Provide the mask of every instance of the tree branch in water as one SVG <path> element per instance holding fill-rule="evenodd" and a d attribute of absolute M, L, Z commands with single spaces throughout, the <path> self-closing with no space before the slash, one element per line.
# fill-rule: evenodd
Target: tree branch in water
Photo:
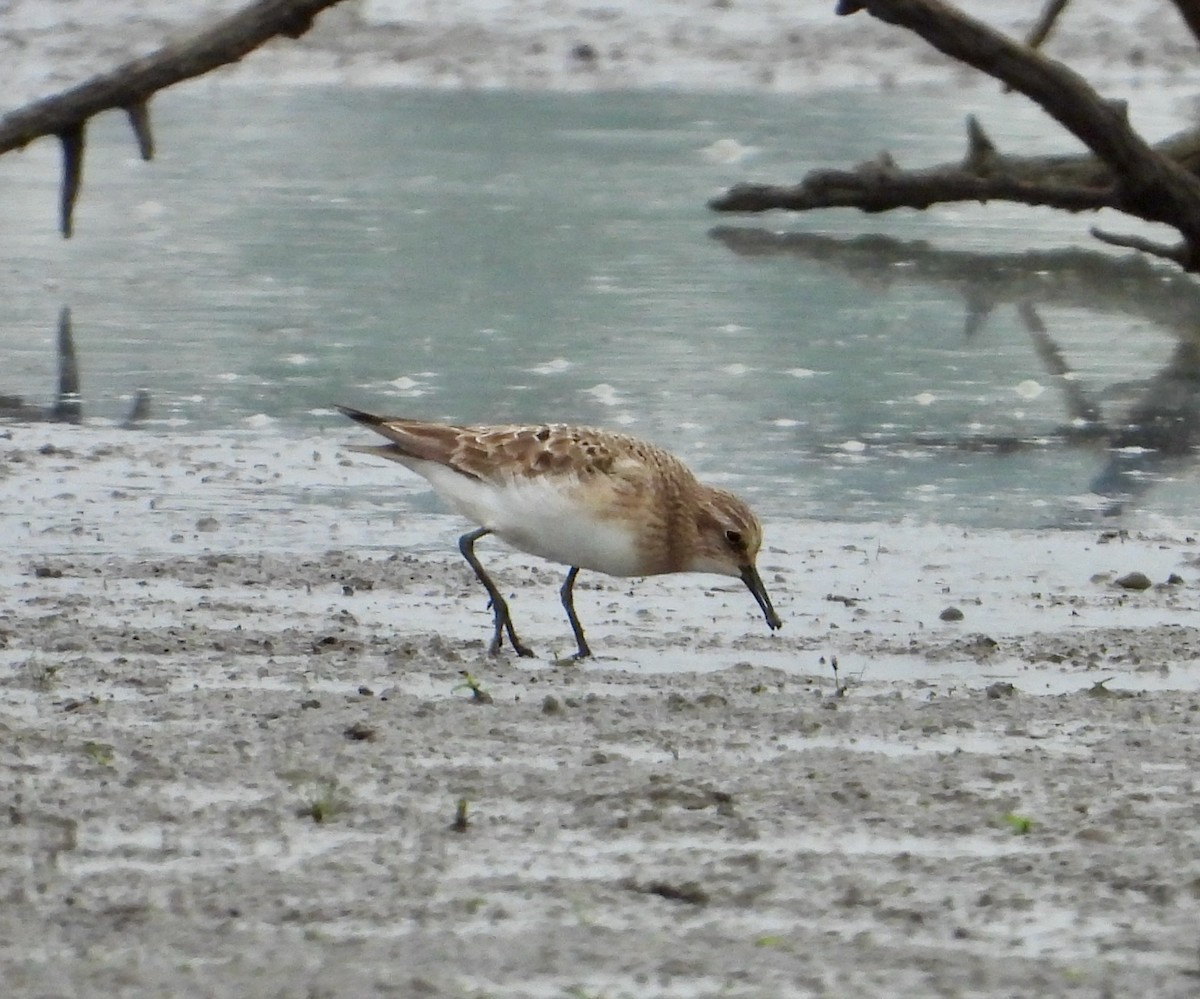
<path fill-rule="evenodd" d="M 973 119 L 968 124 L 968 151 L 962 163 L 908 171 L 899 169 L 886 154 L 874 163 L 861 165 L 853 171 L 816 170 L 795 186 L 739 185 L 709 203 L 717 211 L 757 212 L 778 208 L 801 211 L 832 207 L 853 207 L 874 213 L 900 207 L 925 208 L 941 202 L 1005 200 L 1075 212 L 1110 207 L 1144 220 L 1173 226 L 1183 237 L 1178 248 L 1151 244 L 1137 247 L 1174 260 L 1187 271 L 1200 272 L 1200 133 L 1187 132 L 1156 146 L 1149 145 L 1130 125 L 1123 102 L 1104 100 L 1078 73 L 939 0 L 839 0 L 839 15 L 865 11 L 877 19 L 912 30 L 945 54 L 974 67 L 1029 97 L 1090 148 L 1094 157 L 1007 157 L 1000 154 Z M 1191 5 L 1178 0 L 1180 10 Z"/>
<path fill-rule="evenodd" d="M 126 110 L 143 159 L 151 160 L 154 150 L 148 103 L 151 95 L 187 79 L 198 77 L 216 68 L 237 61 L 277 35 L 297 39 L 310 28 L 317 14 L 342 0 L 258 0 L 186 40 L 170 44 L 62 92 L 18 108 L 0 118 L 0 154 L 22 148 L 34 140 L 46 136 L 58 136 L 63 150 L 63 181 L 60 202 L 60 228 L 65 238 L 71 236 L 73 212 L 81 184 L 86 124 L 93 116 L 113 108 Z"/>

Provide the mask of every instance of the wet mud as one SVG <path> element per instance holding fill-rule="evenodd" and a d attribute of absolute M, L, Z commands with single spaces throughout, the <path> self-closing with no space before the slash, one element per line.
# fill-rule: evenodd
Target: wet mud
<path fill-rule="evenodd" d="M 598 656 L 579 665 L 555 660 L 572 642 L 555 595 L 561 572 L 514 554 L 489 553 L 536 660 L 489 657 L 490 613 L 452 544 L 458 522 L 378 505 L 369 470 L 335 461 L 329 441 L 228 446 L 152 436 L 100 446 L 81 428 L 68 446 L 44 452 L 31 428 L 4 441 L 8 544 L 0 562 L 0 690 L 6 849 L 0 857 L 0 955 L 9 995 L 342 996 L 1195 995 L 1200 967 L 1200 834 L 1197 820 L 1196 547 L 1189 536 L 974 532 L 878 525 L 769 524 L 764 574 L 787 625 L 771 635 L 738 581 L 581 579 L 578 604 Z M 307 461 L 314 480 L 363 479 L 368 499 L 340 505 L 278 490 L 235 508 L 222 501 Z M 428 545 L 379 543 L 398 517 L 397 537 L 428 536 Z M 1130 590 L 1116 581 L 1137 569 L 1152 585 Z"/>

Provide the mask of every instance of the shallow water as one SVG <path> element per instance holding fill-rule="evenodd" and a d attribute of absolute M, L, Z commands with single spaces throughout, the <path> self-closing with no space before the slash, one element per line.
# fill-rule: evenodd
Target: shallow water
<path fill-rule="evenodd" d="M 707 476 L 751 493 L 767 515 L 826 519 L 935 521 L 988 527 L 1129 523 L 1189 516 L 1198 490 L 1190 443 L 1200 419 L 1190 337 L 1200 315 L 1200 293 L 1170 270 L 1126 263 L 1086 242 L 1089 220 L 991 205 L 872 219 L 842 211 L 798 218 L 715 216 L 704 202 L 737 179 L 793 181 L 812 167 L 849 165 L 886 147 L 906 166 L 960 157 L 963 114 L 976 110 L 1004 150 L 1064 149 L 1064 141 L 1025 103 L 981 89 L 946 98 L 847 91 L 807 98 L 653 93 L 578 95 L 300 89 L 271 91 L 196 85 L 157 100 L 158 161 L 139 164 L 120 116 L 105 117 L 93 129 L 74 240 L 56 236 L 57 150 L 46 142 L 0 164 L 9 235 L 0 250 L 6 290 L 0 309 L 0 392 L 50 404 L 55 379 L 54 324 L 61 305 L 72 307 L 86 418 L 119 421 L 140 385 L 153 395 L 148 432 L 303 434 L 343 430 L 328 404 L 340 401 L 402 414 L 475 421 L 558 419 L 623 427 L 672 447 Z M 1175 127 L 1170 107 L 1139 123 L 1154 137 Z M 751 150 L 741 163 L 714 162 L 725 138 Z M 853 238 L 878 231 L 892 242 Z"/>

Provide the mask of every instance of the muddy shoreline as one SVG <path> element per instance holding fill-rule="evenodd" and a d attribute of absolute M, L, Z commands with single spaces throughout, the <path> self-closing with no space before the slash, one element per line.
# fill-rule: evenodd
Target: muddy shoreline
<path fill-rule="evenodd" d="M 111 431 L 82 428 L 54 452 L 39 445 L 51 429 L 22 428 L 3 441 L 6 526 L 0 632 L 8 843 L 1 862 L 0 948 L 10 995 L 687 995 L 1195 995 L 1200 879 L 1195 787 L 1200 709 L 1195 601 L 1197 545 L 1185 534 L 967 532 L 896 525 L 769 523 L 764 572 L 787 626 L 769 635 L 747 594 L 718 580 L 581 581 L 578 604 L 599 657 L 581 666 L 554 662 L 571 641 L 556 600 L 557 570 L 491 551 L 537 661 L 487 657 L 488 614 L 468 572 L 451 554 L 456 521 L 358 502 L 322 502 L 301 485 L 268 491 L 275 467 L 371 487 L 373 470 L 340 459 L 333 441 L 241 443 L 147 435 L 112 443 Z M 1135 568 L 1153 583 L 1139 592 L 1114 581 Z M 960 607 L 963 621 L 941 621 L 946 605 Z"/>
<path fill-rule="evenodd" d="M 206 79 L 251 84 L 314 84 L 583 92 L 664 87 L 692 91 L 736 91 L 804 94 L 840 87 L 922 86 L 960 89 L 985 79 L 942 56 L 917 37 L 861 15 L 838 18 L 833 2 L 796 5 L 782 0 L 681 0 L 667 5 L 575 3 L 562 0 L 452 0 L 416 5 L 388 0 L 338 4 L 318 17 L 312 30 L 297 40 L 277 40 Z M 155 49 L 241 7 L 240 0 L 179 0 L 166 6 L 137 0 L 59 0 L 60 13 L 50 0 L 8 0 L 5 33 L 0 36 L 0 81 L 16 103 L 57 90 Z M 1108 91 L 1144 98 L 1160 88 L 1182 88 L 1190 95 L 1195 51 L 1173 10 L 1144 0 L 1120 6 L 1073 6 L 1044 47 Z M 1014 0 L 966 0 L 957 6 L 1015 38 L 1025 37 L 1037 16 L 1037 7 Z"/>
<path fill-rule="evenodd" d="M 0 864 L 0 956 L 5 994 L 14 997 L 398 997 L 1195 996 L 1200 989 L 1200 841 L 1195 777 L 1200 749 L 1200 545 L 1179 525 L 1124 522 L 1120 531 L 971 531 L 917 524 L 822 524 L 769 515 L 764 575 L 786 628 L 769 635 L 741 584 L 696 578 L 630 582 L 582 578 L 576 599 L 598 657 L 580 666 L 554 661 L 572 645 L 555 596 L 561 572 L 509 553 L 488 552 L 537 661 L 487 658 L 488 613 L 476 585 L 454 554 L 457 520 L 415 512 L 416 485 L 340 454 L 337 437 L 274 438 L 267 418 L 250 432 L 187 436 L 155 422 L 136 437 L 105 425 L 0 428 L 0 772 L 7 810 Z M 299 43 L 277 43 L 213 81 L 589 90 L 657 86 L 805 94 L 833 87 L 981 84 L 901 31 L 792 4 L 710 4 L 686 5 L 436 5 L 411 20 L 406 6 L 345 4 Z M 11 4 L 2 71 L 14 107 L 154 48 L 232 3 L 73 4 L 71 18 L 23 0 Z M 1102 82 L 1107 96 L 1181 102 L 1196 58 L 1169 9 L 1078 10 L 1048 49 Z M 1019 35 L 1033 8 L 1003 3 L 998 24 Z M 1151 584 L 1142 590 L 1117 583 L 1135 570 Z"/>

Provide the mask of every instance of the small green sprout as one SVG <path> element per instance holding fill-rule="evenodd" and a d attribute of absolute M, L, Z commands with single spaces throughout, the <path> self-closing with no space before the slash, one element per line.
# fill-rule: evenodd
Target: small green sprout
<path fill-rule="evenodd" d="M 310 818 L 316 823 L 320 824 L 331 820 L 346 809 L 346 802 L 341 794 L 337 779 L 330 778 L 321 781 L 312 787 L 308 798 L 298 814 Z"/>
<path fill-rule="evenodd" d="M 470 823 L 468 817 L 468 799 L 464 797 L 458 799 L 455 810 L 455 817 L 451 826 L 452 831 L 463 833 L 468 830 Z"/>
<path fill-rule="evenodd" d="M 465 689 L 471 692 L 473 702 L 484 704 L 493 704 L 493 697 L 481 687 L 479 681 L 468 671 L 464 670 L 460 673 L 464 677 L 464 681 L 453 688 L 452 694 Z"/>
<path fill-rule="evenodd" d="M 43 692 L 48 692 L 54 689 L 58 677 L 59 667 L 55 665 L 41 664 L 32 659 L 26 664 L 29 669 L 31 682 L 34 689 Z"/>
<path fill-rule="evenodd" d="M 1002 821 L 1008 825 L 1012 831 L 1014 835 L 1027 835 L 1033 830 L 1035 823 L 1031 818 L 1011 812 L 1002 815 Z"/>
<path fill-rule="evenodd" d="M 113 745 L 92 741 L 86 741 L 83 745 L 83 752 L 99 765 L 108 768 L 114 768 L 114 749 Z"/>

